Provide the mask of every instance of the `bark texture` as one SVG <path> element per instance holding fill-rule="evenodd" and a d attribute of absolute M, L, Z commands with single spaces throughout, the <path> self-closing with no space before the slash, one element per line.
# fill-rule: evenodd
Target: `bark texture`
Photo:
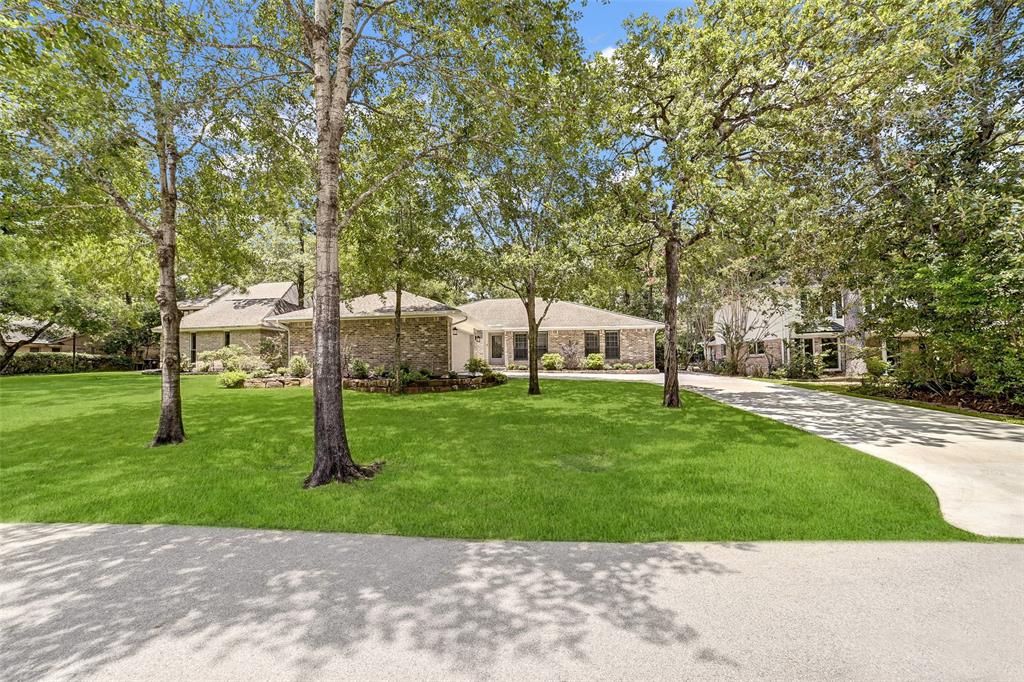
<path fill-rule="evenodd" d="M 303 29 L 307 40 L 314 73 L 314 92 L 317 139 L 316 265 L 315 271 L 313 375 L 314 383 L 314 431 L 315 451 L 312 471 L 303 483 L 308 489 L 335 481 L 345 482 L 372 477 L 382 466 L 381 461 L 369 466 L 358 465 L 353 461 L 346 433 L 343 409 L 340 334 L 339 227 L 339 150 L 350 92 L 352 61 L 356 38 L 355 0 L 344 0 L 340 42 L 336 73 L 331 72 L 332 9 L 329 0 L 315 0 L 313 17 L 304 21 Z"/>
<path fill-rule="evenodd" d="M 155 236 L 156 240 L 159 281 L 156 297 L 160 312 L 162 336 L 161 410 L 157 430 L 151 445 L 156 446 L 183 442 L 185 438 L 181 408 L 179 331 L 182 314 L 177 305 L 176 276 L 176 220 L 178 195 L 176 182 L 178 151 L 174 135 L 173 114 L 164 106 L 162 82 L 151 81 L 156 123 L 156 153 L 158 164 L 160 187 L 160 222 Z"/>
<path fill-rule="evenodd" d="M 402 299 L 402 282 L 399 278 L 396 282 L 396 288 L 394 320 L 394 335 L 393 390 L 394 394 L 399 394 L 403 391 L 401 372 L 402 345 L 401 341 L 402 321 L 401 309 Z"/>
<path fill-rule="evenodd" d="M 541 395 L 539 381 L 539 360 L 537 356 L 537 341 L 539 326 L 536 313 L 536 300 L 535 289 L 531 284 L 527 286 L 527 297 L 525 302 L 528 326 L 528 358 L 529 376 L 528 395 Z"/>
<path fill-rule="evenodd" d="M 678 236 L 674 231 L 666 237 L 664 250 L 666 274 L 666 283 L 664 307 L 665 321 L 663 406 L 676 408 L 681 407 L 678 372 L 677 330 L 679 274 L 679 261 L 681 246 Z"/>

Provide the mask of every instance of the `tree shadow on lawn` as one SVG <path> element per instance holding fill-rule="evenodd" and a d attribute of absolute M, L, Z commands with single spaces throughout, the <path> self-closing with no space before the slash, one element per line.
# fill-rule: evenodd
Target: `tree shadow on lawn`
<path fill-rule="evenodd" d="M 630 545 L 443 541 L 385 537 L 170 527 L 29 525 L 2 527 L 5 646 L 0 651 L 0 664 L 8 679 L 100 675 L 106 666 L 174 641 L 201 651 L 205 659 L 217 661 L 255 651 L 289 665 L 299 678 L 344 672 L 324 667 L 367 646 L 385 643 L 410 652 L 427 653 L 446 669 L 483 675 L 496 660 L 515 655 L 534 663 L 565 656 L 587 664 L 586 637 L 595 629 L 610 631 L 627 649 L 630 640 L 679 649 L 679 658 L 708 664 L 708 650 L 690 650 L 700 635 L 685 623 L 685 615 L 657 604 L 659 581 L 668 575 L 729 574 L 727 567 L 674 544 Z"/>

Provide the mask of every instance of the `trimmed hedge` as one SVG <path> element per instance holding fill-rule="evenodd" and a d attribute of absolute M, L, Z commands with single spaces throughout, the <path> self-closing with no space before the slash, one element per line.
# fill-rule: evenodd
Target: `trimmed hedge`
<path fill-rule="evenodd" d="M 115 355 L 99 355 L 78 353 L 73 366 L 73 354 L 62 352 L 22 352 L 14 355 L 10 363 L 3 371 L 3 375 L 32 374 L 59 374 L 77 372 L 106 371 L 119 371 L 130 370 L 134 367 L 130 357 Z"/>

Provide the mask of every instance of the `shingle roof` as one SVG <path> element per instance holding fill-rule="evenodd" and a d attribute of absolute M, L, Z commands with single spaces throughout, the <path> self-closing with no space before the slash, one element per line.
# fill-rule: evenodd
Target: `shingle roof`
<path fill-rule="evenodd" d="M 10 343 L 26 341 L 45 323 L 31 318 L 19 318 L 11 320 L 7 326 L 2 330 L 5 339 Z M 56 326 L 52 326 L 33 342 L 37 344 L 56 344 L 72 336 L 73 332 L 67 329 Z"/>
<path fill-rule="evenodd" d="M 185 299 L 178 302 L 179 309 L 186 310 L 196 310 L 204 308 L 219 300 L 277 299 L 285 297 L 294 284 L 288 281 L 284 282 L 264 282 L 245 287 L 233 287 L 229 285 L 221 285 L 217 287 L 207 296 Z"/>
<path fill-rule="evenodd" d="M 539 328 L 544 329 L 640 328 L 659 328 L 663 326 L 661 322 L 605 310 L 582 304 L 564 301 L 555 301 L 551 305 Z M 487 299 L 470 302 L 459 307 L 464 312 L 492 328 L 503 329 L 525 329 L 527 325 L 526 310 L 521 300 L 517 299 Z M 538 316 L 543 312 L 544 302 L 537 300 Z"/>
<path fill-rule="evenodd" d="M 396 296 L 394 291 L 389 291 L 379 294 L 371 294 L 343 301 L 340 306 L 341 318 L 389 317 L 394 315 Z M 434 300 L 402 290 L 402 314 L 429 314 L 446 315 L 459 312 L 456 309 Z M 272 320 L 281 322 L 311 320 L 313 315 L 313 308 L 306 308 L 276 316 Z"/>
<path fill-rule="evenodd" d="M 214 302 L 206 307 L 183 317 L 180 326 L 182 331 L 205 329 L 264 327 L 274 329 L 282 329 L 265 318 L 282 313 L 292 307 L 286 302 L 279 298 L 249 299 L 229 299 L 225 298 Z"/>
<path fill-rule="evenodd" d="M 246 287 L 233 288 L 223 299 L 230 300 L 271 299 L 283 298 L 294 285 L 289 281 L 282 282 L 265 282 L 256 284 Z"/>

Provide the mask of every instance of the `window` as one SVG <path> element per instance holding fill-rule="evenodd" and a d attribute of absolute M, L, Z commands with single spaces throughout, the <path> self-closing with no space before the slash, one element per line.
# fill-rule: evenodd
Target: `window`
<path fill-rule="evenodd" d="M 537 345 L 537 350 L 538 358 L 548 353 L 548 332 L 538 332 Z"/>
<path fill-rule="evenodd" d="M 197 361 L 197 333 L 190 333 L 190 362 L 194 365 Z"/>
<path fill-rule="evenodd" d="M 50 348 L 51 352 L 59 352 L 61 351 L 61 347 L 57 346 L 59 347 L 52 347 Z"/>
<path fill-rule="evenodd" d="M 29 352 L 37 353 L 40 352 L 40 348 L 36 346 L 33 346 L 29 348 Z"/>
<path fill-rule="evenodd" d="M 493 359 L 501 359 L 503 356 L 503 335 L 499 334 L 490 335 L 490 357 Z"/>
<path fill-rule="evenodd" d="M 230 345 L 231 341 L 231 334 L 229 331 L 225 331 L 224 334 L 224 346 L 226 346 Z"/>
<path fill-rule="evenodd" d="M 605 331 L 605 359 L 620 359 L 620 340 L 618 331 Z"/>
<path fill-rule="evenodd" d="M 526 360 L 528 359 L 528 335 L 525 333 L 515 333 L 513 336 L 513 346 L 514 354 L 513 358 L 515 361 Z"/>
<path fill-rule="evenodd" d="M 754 356 L 761 355 L 765 355 L 765 347 L 763 341 L 757 341 L 748 343 L 748 354 Z"/>
<path fill-rule="evenodd" d="M 584 351 L 585 355 L 600 353 L 600 348 L 599 333 L 596 331 L 585 331 L 585 347 Z"/>
<path fill-rule="evenodd" d="M 823 338 L 821 341 L 821 355 L 826 369 L 831 369 L 836 370 L 840 368 L 840 363 L 838 342 L 838 338 Z"/>
<path fill-rule="evenodd" d="M 813 339 L 809 338 L 799 338 L 794 340 L 794 350 L 798 353 L 808 355 L 813 355 Z"/>

